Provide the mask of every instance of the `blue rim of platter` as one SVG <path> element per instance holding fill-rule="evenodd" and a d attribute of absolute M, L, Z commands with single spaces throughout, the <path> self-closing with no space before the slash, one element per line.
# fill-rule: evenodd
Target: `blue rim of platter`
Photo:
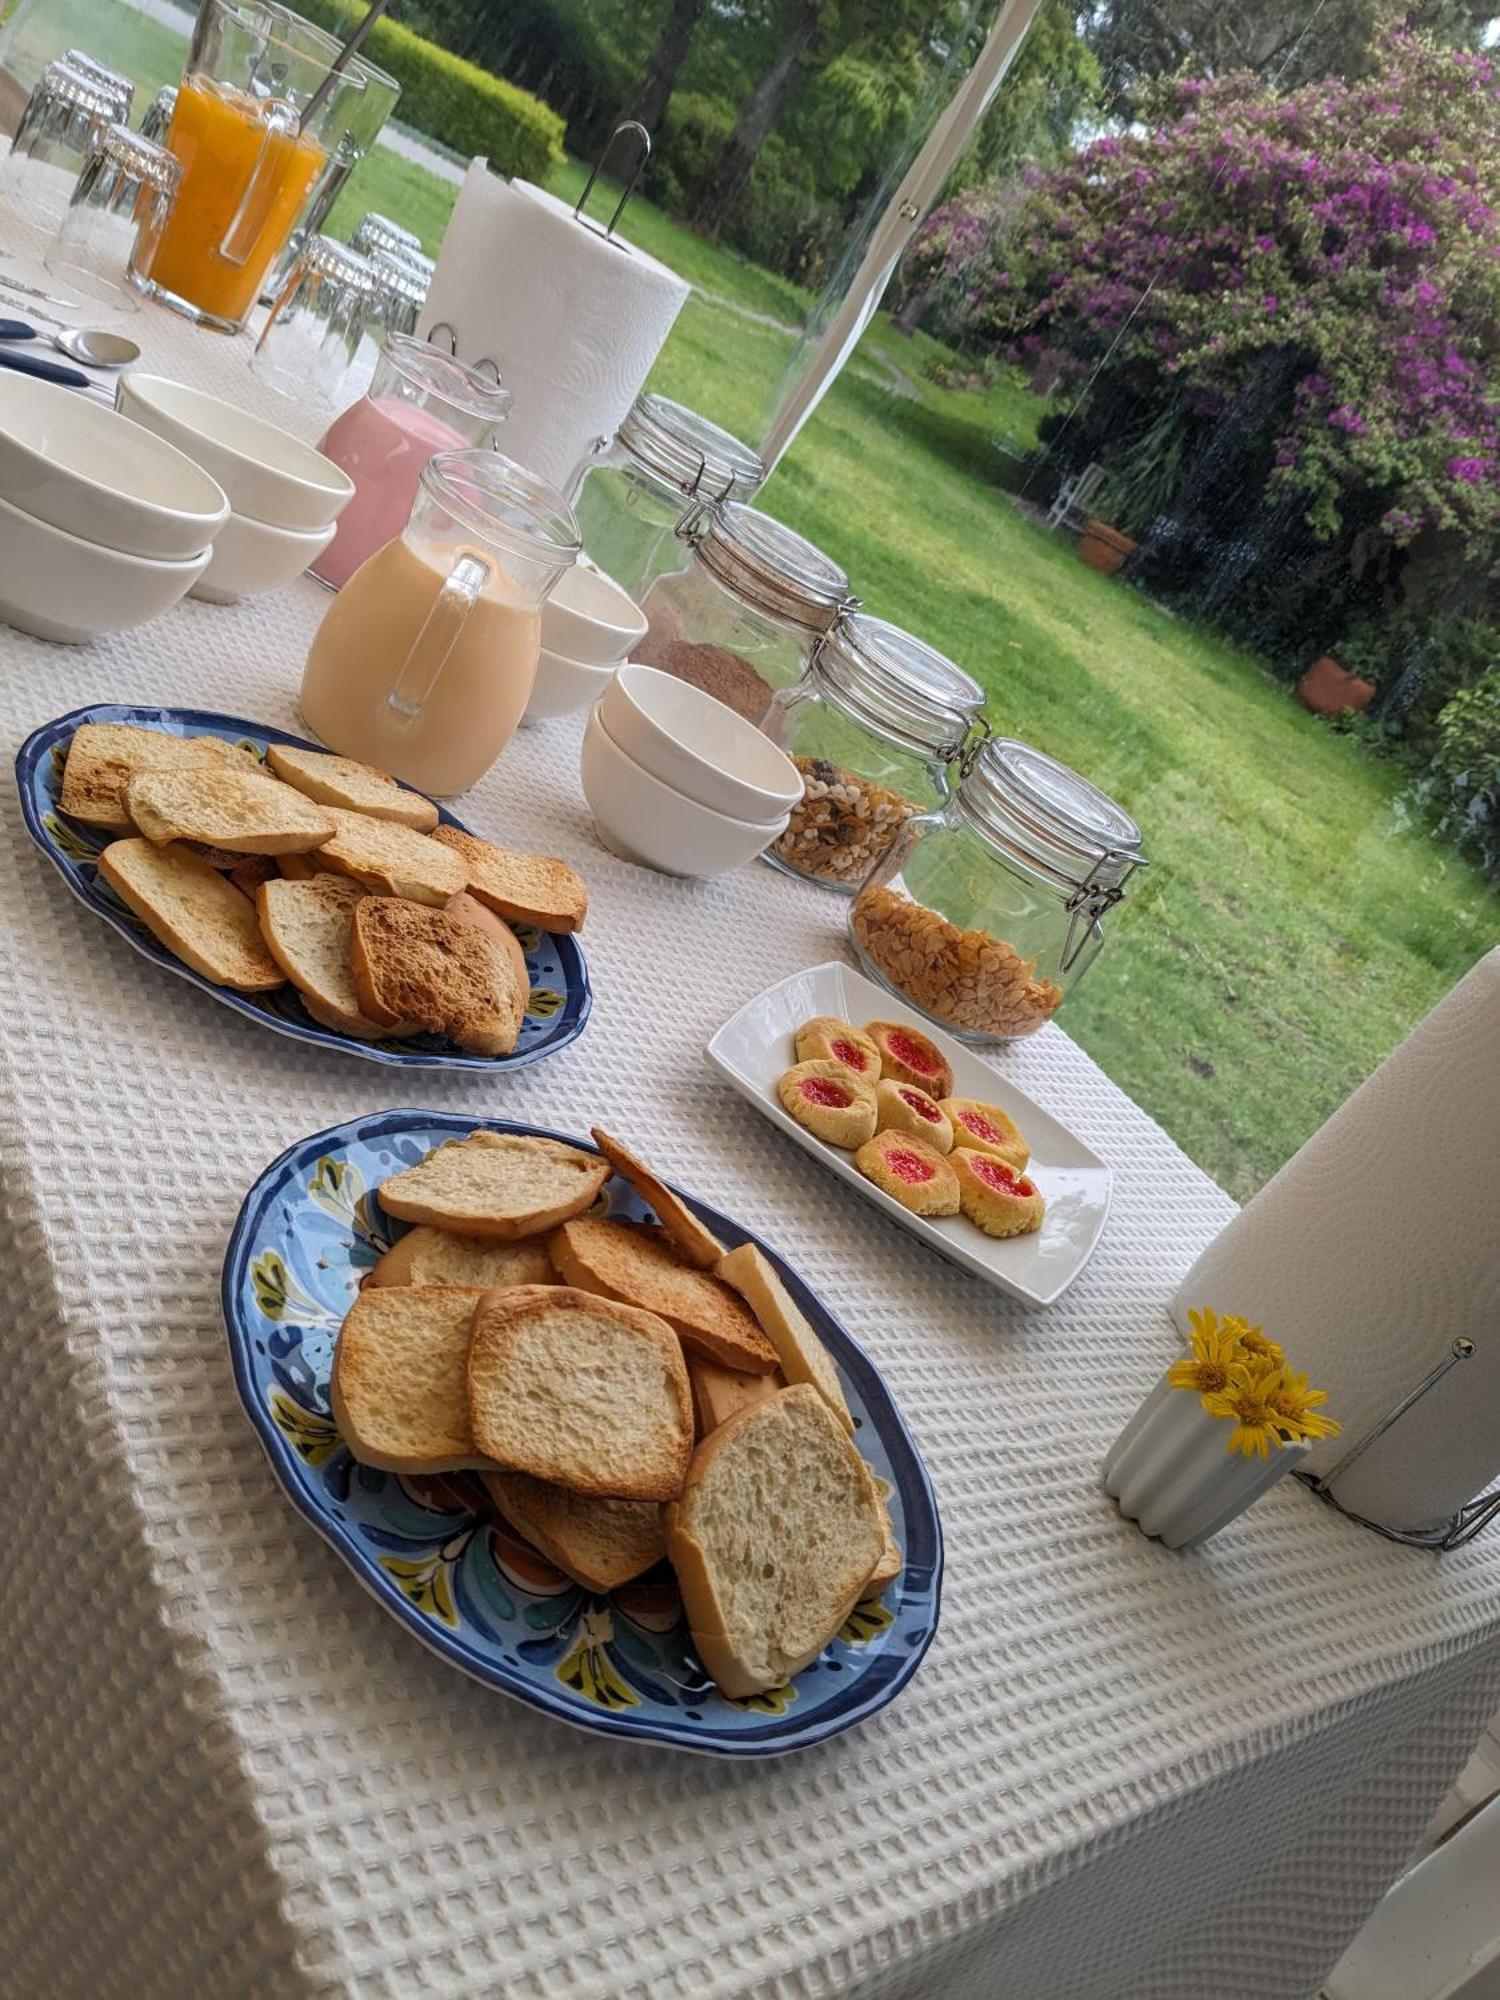
<path fill-rule="evenodd" d="M 484 1056 L 462 1050 L 442 1036 L 424 1035 L 405 1042 L 376 1043 L 334 1033 L 313 1020 L 290 985 L 267 995 L 244 994 L 215 983 L 176 957 L 97 879 L 96 858 L 115 836 L 65 819 L 60 812 L 61 767 L 71 734 L 83 723 L 125 723 L 182 736 L 213 734 L 262 754 L 272 742 L 327 754 L 322 746 L 280 729 L 213 712 L 174 707 L 98 704 L 78 708 L 39 727 L 22 744 L 14 763 L 26 830 L 77 898 L 139 952 L 261 1026 L 304 1043 L 390 1066 L 444 1071 L 469 1070 L 493 1074 L 526 1067 L 559 1051 L 582 1034 L 592 1008 L 592 992 L 582 948 L 573 936 L 512 924 L 524 951 L 532 984 L 531 1001 L 515 1051 L 505 1056 Z M 468 832 L 466 824 L 437 804 L 441 822 Z"/>
<path fill-rule="evenodd" d="M 720 1696 L 691 1650 L 668 1566 L 603 1598 L 563 1577 L 494 1515 L 470 1474 L 418 1480 L 359 1466 L 343 1446 L 328 1411 L 327 1378 L 334 1338 L 362 1277 L 405 1226 L 382 1217 L 374 1189 L 437 1145 L 479 1129 L 551 1138 L 592 1153 L 590 1142 L 527 1123 L 401 1108 L 354 1119 L 297 1141 L 265 1170 L 245 1198 L 225 1252 L 221 1300 L 236 1388 L 275 1475 L 292 1502 L 385 1608 L 422 1642 L 469 1676 L 566 1723 L 607 1735 L 722 1756 L 770 1756 L 817 1744 L 869 1718 L 893 1700 L 915 1673 L 937 1629 L 944 1553 L 936 1501 L 918 1451 L 876 1367 L 820 1299 L 771 1247 L 725 1215 L 675 1188 L 688 1207 L 729 1247 L 755 1242 L 769 1258 L 838 1364 L 860 1445 L 885 1493 L 906 1566 L 880 1599 L 858 1607 L 825 1652 L 785 1690 L 736 1702 Z M 628 1184 L 615 1175 L 592 1212 L 641 1217 L 652 1212 Z"/>

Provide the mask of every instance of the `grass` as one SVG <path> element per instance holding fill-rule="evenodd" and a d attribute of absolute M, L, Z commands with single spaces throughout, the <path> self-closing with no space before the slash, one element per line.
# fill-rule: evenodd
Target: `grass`
<path fill-rule="evenodd" d="M 922 337 L 907 341 L 881 317 L 767 489 L 766 504 L 841 561 L 867 604 L 948 650 L 986 685 L 993 723 L 1065 758 L 1120 800 L 1142 825 L 1152 867 L 1109 923 L 1110 947 L 1064 1008 L 1065 1027 L 1226 1189 L 1243 1198 L 1260 1185 L 1497 936 L 1500 901 L 1475 872 L 1398 819 L 1399 774 L 1302 711 L 1256 661 L 1084 568 L 1071 546 L 1019 515 L 1004 488 L 1007 456 L 1031 443 L 1041 406 L 1013 381 L 982 391 L 939 390 L 924 372 L 942 350 Z M 628 210 L 628 236 L 695 285 L 652 382 L 750 438 L 760 435 L 811 300 L 794 286 L 698 238 L 638 198 Z M 371 207 L 408 222 L 436 249 L 456 191 L 422 169 L 380 149 L 358 168 L 335 219 L 346 226 Z M 118 60 L 151 90 L 180 66 L 181 40 L 118 4 L 110 9 L 115 39 L 103 46 L 94 0 L 53 0 L 77 15 L 77 39 Z M 586 173 L 573 162 L 553 182 L 557 193 L 576 198 Z"/>

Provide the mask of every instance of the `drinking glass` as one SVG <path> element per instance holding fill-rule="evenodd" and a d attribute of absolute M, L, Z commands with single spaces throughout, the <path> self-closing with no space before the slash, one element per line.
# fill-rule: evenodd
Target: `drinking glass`
<path fill-rule="evenodd" d="M 316 235 L 307 241 L 263 325 L 251 358 L 255 372 L 284 394 L 333 402 L 358 349 L 377 297 L 376 276 L 369 262 L 330 237 Z"/>
<path fill-rule="evenodd" d="M 180 182 L 181 163 L 163 147 L 122 125 L 113 125 L 101 136 L 100 145 L 85 164 L 59 232 L 45 254 L 46 267 L 64 279 L 71 290 L 127 313 L 140 310 L 140 300 L 127 278 L 127 267 L 139 234 L 151 238 L 164 227 Z"/>
<path fill-rule="evenodd" d="M 40 253 L 61 224 L 81 170 L 111 124 L 123 121 L 119 92 L 61 60 L 49 64 L 28 99 L 0 174 L 0 195 L 12 203 L 16 238 L 6 246 L 15 251 Z"/>

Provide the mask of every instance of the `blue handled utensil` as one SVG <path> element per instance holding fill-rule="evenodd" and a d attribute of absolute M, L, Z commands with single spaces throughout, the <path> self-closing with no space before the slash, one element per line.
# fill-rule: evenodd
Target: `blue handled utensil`
<path fill-rule="evenodd" d="M 31 353 L 0 346 L 0 367 L 30 375 L 69 388 L 94 389 L 98 386 L 80 371 Z M 23 337 L 11 335 L 5 337 L 12 340 Z"/>

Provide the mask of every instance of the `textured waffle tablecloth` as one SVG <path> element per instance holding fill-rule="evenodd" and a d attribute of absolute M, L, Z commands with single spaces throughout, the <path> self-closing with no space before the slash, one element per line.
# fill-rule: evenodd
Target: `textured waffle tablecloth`
<path fill-rule="evenodd" d="M 0 1451 L 7 1529 L 0 1707 L 0 1993 L 22 1997 L 236 1995 L 872 1996 L 887 2000 L 1304 2000 L 1394 1874 L 1500 1698 L 1500 1537 L 1442 1558 L 1395 1548 L 1285 1488 L 1196 1558 L 1172 1555 L 1120 1520 L 1097 1486 L 1101 1453 L 1175 1346 L 1164 1301 L 1232 1205 L 1058 1028 L 1003 1056 L 1000 1066 L 1113 1163 L 1116 1206 L 1093 1264 L 1059 1305 L 1032 1315 L 926 1252 L 755 1116 L 705 1064 L 709 1032 L 768 981 L 842 951 L 841 903 L 761 868 L 695 886 L 624 865 L 597 846 L 576 784 L 577 723 L 525 732 L 462 809 L 480 832 L 571 856 L 592 884 L 588 947 L 598 1004 L 582 1041 L 505 1084 L 399 1075 L 263 1033 L 146 962 L 73 901 L 6 804 L 0 1016 L 0 1159 L 5 1207 Z M 247 1184 L 294 1138 L 355 1114 L 404 1102 L 615 1130 L 786 1251 L 868 1347 L 902 1406 L 932 1474 L 948 1540 L 944 1618 L 926 1663 L 899 1701 L 865 1727 L 793 1758 L 735 1765 L 612 1743 L 553 1723 L 451 1671 L 389 1620 L 280 1494 L 235 1399 L 216 1298 L 224 1242 Z M 0 717 L 10 750 L 39 722 L 91 699 L 196 704 L 291 727 L 299 663 L 326 599 L 307 582 L 242 608 L 184 605 L 145 631 L 73 651 L 0 630 Z M 149 312 L 140 322 L 153 361 L 203 385 L 249 390 L 242 349 Z"/>

